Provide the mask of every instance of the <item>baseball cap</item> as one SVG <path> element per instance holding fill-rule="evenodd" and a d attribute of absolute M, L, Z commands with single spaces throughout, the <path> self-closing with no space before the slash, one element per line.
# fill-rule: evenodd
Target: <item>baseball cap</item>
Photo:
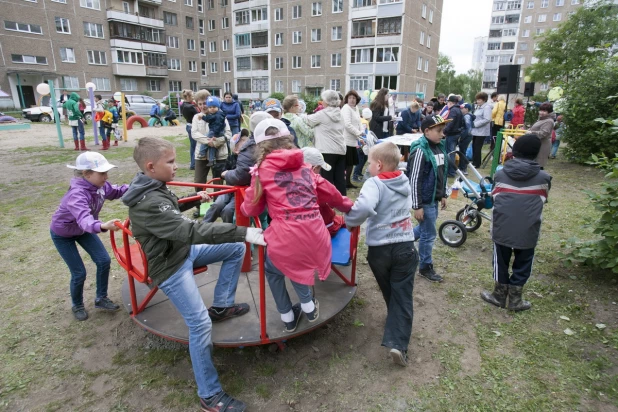
<path fill-rule="evenodd" d="M 314 166 L 321 166 L 324 170 L 329 171 L 331 170 L 331 166 L 327 163 L 325 161 L 322 154 L 318 149 L 311 147 L 305 147 L 301 149 L 303 151 L 304 161 Z"/>
<path fill-rule="evenodd" d="M 450 102 L 458 103 L 459 100 L 457 95 L 449 95 L 448 100 Z"/>
<path fill-rule="evenodd" d="M 97 172 L 103 173 L 108 171 L 118 166 L 110 164 L 104 156 L 97 152 L 89 151 L 81 154 L 77 157 L 75 166 L 67 165 L 69 168 L 83 171 L 87 170 L 91 170 Z"/>
<path fill-rule="evenodd" d="M 287 127 L 281 120 L 270 118 L 262 121 L 258 124 L 254 131 L 254 137 L 256 144 L 264 141 L 291 135 Z M 277 133 L 273 135 L 265 135 L 266 130 L 271 127 L 274 127 L 278 129 Z"/>
<path fill-rule="evenodd" d="M 473 112 L 471 111 L 473 110 L 471 104 L 467 103 L 466 103 L 462 105 L 461 104 L 461 108 L 466 108 L 469 112 Z"/>
<path fill-rule="evenodd" d="M 258 124 L 262 121 L 266 119 L 272 119 L 273 117 L 269 114 L 263 111 L 260 111 L 253 113 L 250 118 L 250 130 L 254 132 Z"/>
<path fill-rule="evenodd" d="M 209 96 L 206 101 L 206 106 L 209 107 L 216 107 L 220 108 L 220 99 L 214 96 Z"/>
<path fill-rule="evenodd" d="M 421 131 L 423 132 L 427 129 L 434 127 L 441 124 L 445 124 L 452 121 L 452 119 L 446 119 L 446 120 L 442 117 L 438 115 L 434 115 L 432 116 L 426 116 L 424 120 L 422 121 L 421 126 Z"/>
<path fill-rule="evenodd" d="M 279 113 L 283 112 L 282 111 L 282 107 L 280 101 L 277 99 L 271 98 L 264 100 L 264 111 L 268 112 L 271 111 L 275 111 Z"/>

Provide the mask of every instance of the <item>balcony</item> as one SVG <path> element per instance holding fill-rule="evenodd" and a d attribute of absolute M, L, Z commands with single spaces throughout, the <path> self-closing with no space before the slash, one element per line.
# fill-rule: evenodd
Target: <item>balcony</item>
<path fill-rule="evenodd" d="M 147 75 L 146 66 L 142 65 L 134 64 L 112 63 L 113 74 L 118 76 L 141 77 L 146 77 Z"/>
<path fill-rule="evenodd" d="M 128 41 L 146 43 L 165 46 L 166 42 L 165 30 L 141 26 L 136 24 L 132 24 L 115 21 L 110 21 L 109 24 L 110 39 L 126 40 Z M 161 20 L 161 26 L 163 23 Z"/>
<path fill-rule="evenodd" d="M 146 66 L 146 76 L 159 77 L 166 77 L 168 74 L 168 70 L 167 66 Z"/>
<path fill-rule="evenodd" d="M 139 0 L 139 2 L 142 2 L 146 4 L 150 4 L 160 6 L 162 4 L 162 0 Z"/>
<path fill-rule="evenodd" d="M 162 19 L 157 19 L 136 15 L 128 14 L 121 10 L 111 9 L 107 9 L 107 17 L 108 21 L 115 21 L 134 24 L 136 25 L 153 27 L 162 29 L 164 27 L 164 23 Z"/>

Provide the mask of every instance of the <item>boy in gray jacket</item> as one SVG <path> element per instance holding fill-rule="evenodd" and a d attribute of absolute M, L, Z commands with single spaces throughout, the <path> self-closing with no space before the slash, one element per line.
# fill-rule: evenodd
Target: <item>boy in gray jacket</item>
<path fill-rule="evenodd" d="M 381 290 L 387 306 L 387 316 L 382 345 L 391 349 L 390 354 L 394 362 L 402 366 L 407 366 L 407 351 L 411 335 L 413 318 L 413 298 L 414 276 L 418 263 L 418 255 L 414 245 L 414 236 L 410 210 L 412 206 L 411 189 L 407 178 L 398 168 L 401 155 L 397 146 L 390 142 L 383 142 L 370 149 L 368 170 L 372 177 L 365 182 L 354 205 L 344 219 L 349 230 L 360 225 L 367 219 L 366 240 L 368 247 L 367 260 Z"/>
<path fill-rule="evenodd" d="M 522 290 L 530 276 L 534 257 L 535 248 L 539 238 L 543 207 L 547 200 L 552 178 L 533 160 L 538 156 L 541 146 L 541 141 L 534 133 L 519 137 L 513 146 L 513 159 L 505 163 L 504 168 L 496 173 L 494 180 L 495 185 L 492 193 L 494 201 L 492 225 L 492 238 L 494 242 L 493 271 L 495 288 L 492 293 L 485 291 L 480 294 L 482 299 L 498 307 L 505 308 L 508 294 L 508 309 L 515 311 L 527 310 L 532 306 L 529 302 L 522 300 Z M 512 273 L 509 277 L 509 267 L 512 254 L 514 254 L 514 261 L 512 267 Z"/>

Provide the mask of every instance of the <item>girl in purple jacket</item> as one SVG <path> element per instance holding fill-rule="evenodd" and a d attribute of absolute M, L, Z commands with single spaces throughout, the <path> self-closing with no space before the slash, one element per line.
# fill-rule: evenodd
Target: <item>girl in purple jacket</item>
<path fill-rule="evenodd" d="M 128 189 L 128 185 L 116 186 L 107 182 L 107 172 L 116 166 L 111 164 L 99 153 L 91 151 L 78 155 L 75 166 L 67 166 L 75 171 L 75 178 L 71 179 L 70 188 L 62 199 L 59 207 L 52 217 L 50 228 L 52 241 L 71 272 L 70 290 L 72 301 L 72 312 L 77 320 L 82 321 L 88 318 L 83 301 L 83 288 L 86 277 L 86 269 L 77 249 L 77 243 L 90 255 L 97 268 L 95 308 L 111 311 L 119 310 L 118 306 L 107 297 L 108 281 L 111 259 L 102 242 L 96 234 L 109 230 L 118 230 L 114 223 L 120 219 L 114 219 L 104 223 L 97 218 L 106 199 L 111 200 L 120 198 Z"/>

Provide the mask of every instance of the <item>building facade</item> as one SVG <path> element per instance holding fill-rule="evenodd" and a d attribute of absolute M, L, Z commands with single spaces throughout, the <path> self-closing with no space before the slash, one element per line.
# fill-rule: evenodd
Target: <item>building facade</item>
<path fill-rule="evenodd" d="M 241 99 L 266 97 L 274 92 L 318 95 L 324 88 L 344 92 L 350 89 L 361 91 L 386 87 L 400 91 L 433 94 L 439 45 L 443 0 L 127 0 L 1 0 L 3 12 L 0 30 L 0 89 L 11 95 L 16 107 L 30 107 L 39 101 L 36 84 L 51 80 L 58 89 L 77 90 L 94 81 L 98 92 L 107 97 L 118 91 L 134 94 L 146 93 L 158 98 L 187 89 L 207 89 L 218 96 L 227 91 L 238 93 Z"/>
<path fill-rule="evenodd" d="M 472 70 L 478 70 L 483 71 L 486 58 L 487 47 L 488 37 L 486 36 L 481 36 L 474 39 L 473 53 L 472 58 Z"/>
<path fill-rule="evenodd" d="M 533 56 L 538 41 L 537 37 L 547 31 L 555 29 L 561 22 L 565 21 L 574 10 L 582 4 L 583 0 L 494 0 L 483 73 L 483 90 L 487 92 L 495 92 L 499 66 L 504 65 L 516 64 L 521 66 L 519 86 L 519 93 L 523 93 L 524 87 L 524 72 L 525 68 L 536 62 Z M 535 92 L 547 90 L 549 85 L 536 83 Z"/>

